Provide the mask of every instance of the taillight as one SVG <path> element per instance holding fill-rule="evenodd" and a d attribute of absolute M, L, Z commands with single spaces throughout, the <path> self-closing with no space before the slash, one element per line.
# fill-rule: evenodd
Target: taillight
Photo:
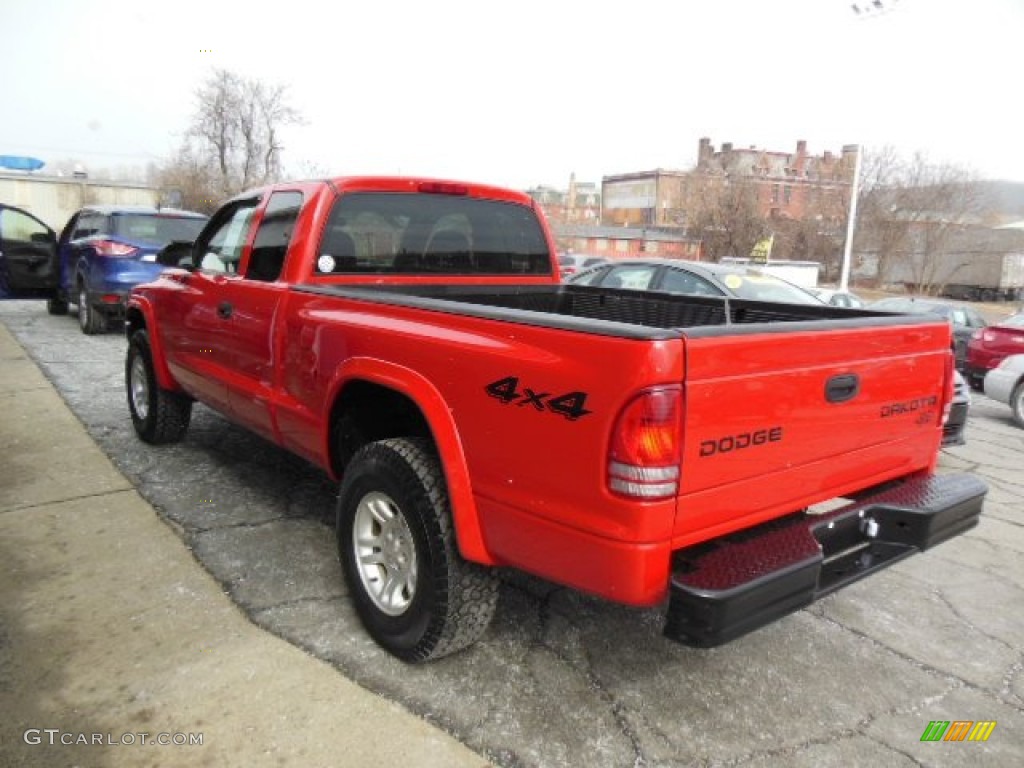
<path fill-rule="evenodd" d="M 981 341 L 985 343 L 991 343 L 997 341 L 997 334 L 991 331 L 985 330 L 980 332 Z"/>
<path fill-rule="evenodd" d="M 947 356 L 944 380 L 943 405 L 941 419 L 941 425 L 944 426 L 948 421 L 951 412 L 952 402 L 955 392 L 955 368 L 954 363 L 955 359 L 954 355 L 951 351 Z"/>
<path fill-rule="evenodd" d="M 609 448 L 608 473 L 608 488 L 615 493 L 632 498 L 652 500 L 675 496 L 678 492 L 681 449 L 682 390 L 678 387 L 664 387 L 644 391 L 628 403 L 618 416 Z"/>
<path fill-rule="evenodd" d="M 94 240 L 90 244 L 97 254 L 102 256 L 120 258 L 124 258 L 133 256 L 140 250 L 132 246 L 107 240 Z"/>

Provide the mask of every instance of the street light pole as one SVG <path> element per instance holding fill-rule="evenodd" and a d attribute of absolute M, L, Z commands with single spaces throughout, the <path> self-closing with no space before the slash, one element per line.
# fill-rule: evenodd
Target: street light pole
<path fill-rule="evenodd" d="M 859 193 L 859 182 L 862 150 L 860 145 L 856 145 L 853 178 L 851 188 L 851 193 L 844 249 L 839 287 L 839 291 L 848 291 L 851 266 L 851 257 L 857 207 L 857 201 Z"/>

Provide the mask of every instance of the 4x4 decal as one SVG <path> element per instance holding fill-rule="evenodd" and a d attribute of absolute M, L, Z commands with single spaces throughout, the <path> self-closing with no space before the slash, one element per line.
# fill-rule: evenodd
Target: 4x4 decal
<path fill-rule="evenodd" d="M 518 408 L 530 406 L 537 411 L 547 411 L 563 416 L 569 420 L 574 421 L 593 412 L 584 407 L 588 396 L 585 392 L 577 391 L 556 395 L 546 392 L 539 392 L 527 387 L 519 388 L 519 377 L 508 376 L 486 385 L 485 390 L 488 395 L 507 405 L 515 404 Z"/>

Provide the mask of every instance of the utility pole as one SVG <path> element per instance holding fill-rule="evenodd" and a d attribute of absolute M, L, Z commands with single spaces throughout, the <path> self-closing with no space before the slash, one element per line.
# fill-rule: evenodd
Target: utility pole
<path fill-rule="evenodd" d="M 845 242 L 840 276 L 839 291 L 848 291 L 851 265 L 852 248 L 859 191 L 859 181 L 861 165 L 862 148 L 855 144 L 854 166 Z"/>

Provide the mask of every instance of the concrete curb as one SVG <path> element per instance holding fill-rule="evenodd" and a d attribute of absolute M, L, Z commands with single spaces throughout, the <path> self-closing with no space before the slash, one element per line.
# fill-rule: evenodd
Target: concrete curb
<path fill-rule="evenodd" d="M 93 442 L 53 388 L 5 328 L 0 323 L 0 443 L 5 449 L 0 467 L 0 712 L 0 764 L 23 766 L 247 765 L 354 766 L 370 765 L 485 766 L 488 762 L 437 728 L 344 678 L 334 668 L 252 625 Z M 155 744 L 200 739 L 202 744 Z"/>

